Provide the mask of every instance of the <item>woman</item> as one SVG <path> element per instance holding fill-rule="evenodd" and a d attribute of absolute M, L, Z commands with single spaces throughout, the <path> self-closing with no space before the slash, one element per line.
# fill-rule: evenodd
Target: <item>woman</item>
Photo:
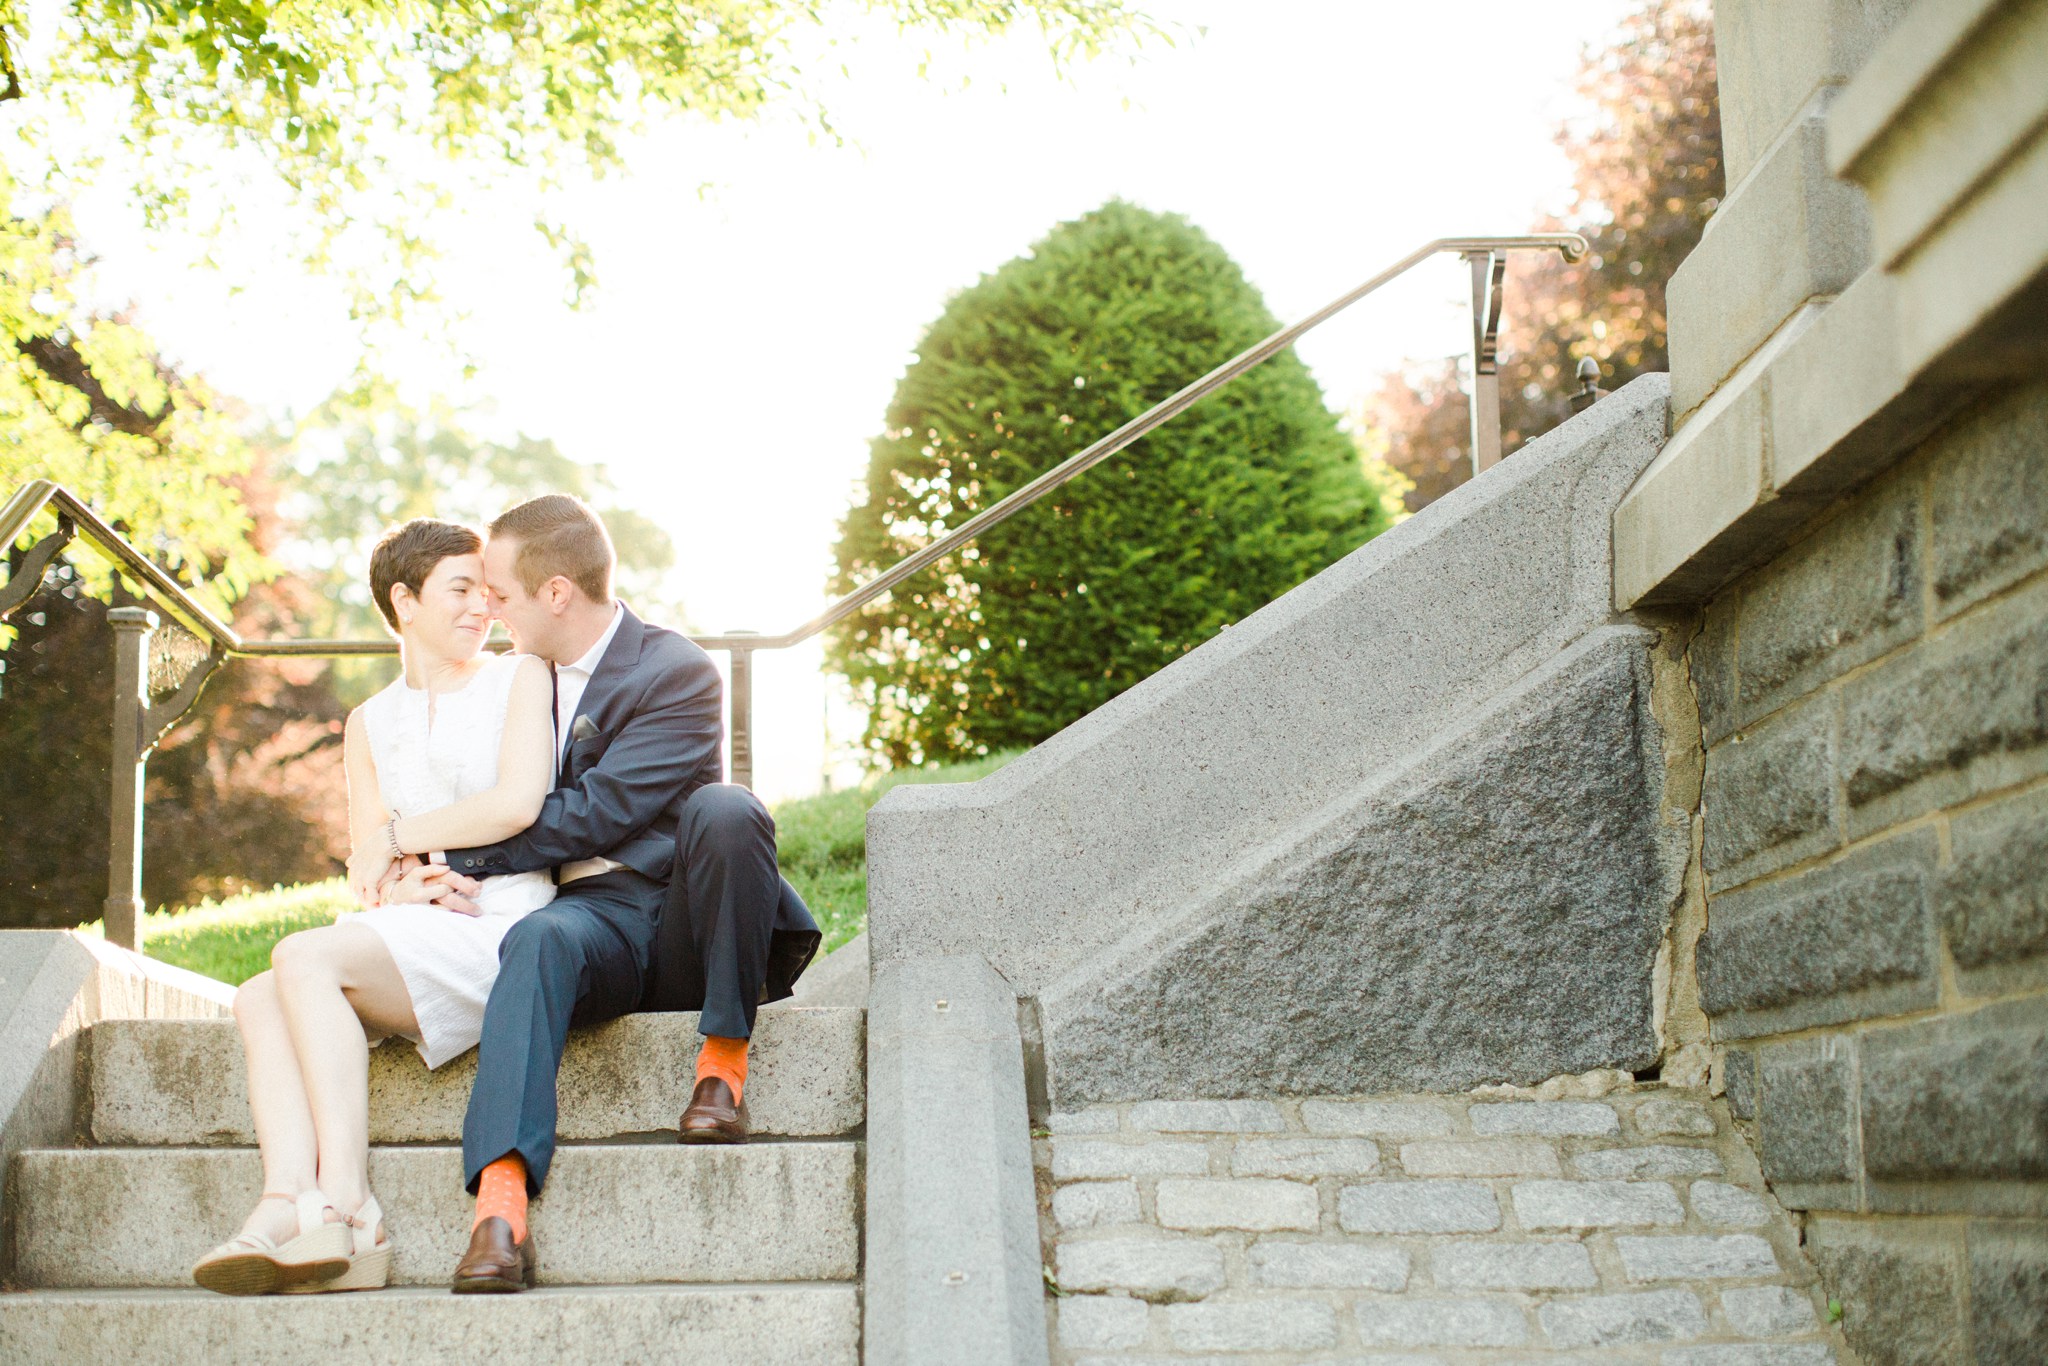
<path fill-rule="evenodd" d="M 402 676 L 350 714 L 344 736 L 352 851 L 347 865 L 352 890 L 368 909 L 284 939 L 272 953 L 271 970 L 248 980 L 236 994 L 235 1013 L 247 1054 L 249 1098 L 262 1157 L 265 1192 L 237 1235 L 194 1266 L 197 1284 L 229 1295 L 376 1288 L 388 1283 L 393 1250 L 367 1182 L 367 1047 L 390 1034 L 410 1038 L 430 1069 L 474 1047 L 498 964 L 498 944 L 515 920 L 554 898 L 552 878 L 541 872 L 486 879 L 471 916 L 430 904 L 447 870 L 430 866 L 395 876 L 398 831 L 417 848 L 469 847 L 503 840 L 532 824 L 553 777 L 552 680 L 543 660 L 482 653 L 489 625 L 479 536 L 464 526 L 418 519 L 387 533 L 372 553 L 372 598 L 401 644 Z"/>

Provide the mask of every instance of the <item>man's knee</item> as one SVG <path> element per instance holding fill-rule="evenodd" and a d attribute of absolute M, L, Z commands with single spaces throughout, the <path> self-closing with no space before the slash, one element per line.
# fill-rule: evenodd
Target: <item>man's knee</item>
<path fill-rule="evenodd" d="M 501 964 L 521 959 L 539 964 L 548 964 L 557 962 L 580 963 L 583 939 L 579 926 L 573 924 L 567 912 L 551 905 L 532 912 L 522 917 L 511 926 L 500 943 Z"/>
<path fill-rule="evenodd" d="M 709 847 L 735 847 L 754 840 L 774 841 L 774 824 L 765 806 L 753 792 L 737 784 L 707 784 L 686 799 L 681 818 L 682 843 L 685 850 Z"/>

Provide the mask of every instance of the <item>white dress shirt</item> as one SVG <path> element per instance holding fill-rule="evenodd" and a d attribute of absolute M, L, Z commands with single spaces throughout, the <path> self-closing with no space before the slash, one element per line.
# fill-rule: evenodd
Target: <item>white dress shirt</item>
<path fill-rule="evenodd" d="M 613 616 L 609 626 L 586 653 L 570 664 L 559 666 L 555 669 L 556 711 L 560 729 L 560 746 L 556 755 L 556 770 L 558 775 L 572 737 L 576 713 L 591 678 L 610 646 L 623 620 L 623 604 L 615 602 Z M 557 881 L 563 883 L 626 866 L 608 858 L 598 857 L 563 865 L 558 872 Z"/>
<path fill-rule="evenodd" d="M 615 602 L 614 614 L 608 627 L 584 655 L 571 664 L 559 666 L 555 671 L 557 711 L 560 728 L 560 751 L 557 756 L 557 766 L 566 753 L 572 735 L 574 716 L 592 676 L 615 637 L 623 618 L 623 604 Z"/>

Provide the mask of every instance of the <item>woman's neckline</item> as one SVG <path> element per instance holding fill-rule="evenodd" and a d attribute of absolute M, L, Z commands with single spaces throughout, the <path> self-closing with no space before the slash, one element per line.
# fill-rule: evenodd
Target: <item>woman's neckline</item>
<path fill-rule="evenodd" d="M 426 696 L 446 697 L 457 695 L 467 691 L 490 665 L 493 657 L 488 655 L 477 662 L 460 688 L 437 690 L 427 687 L 416 687 L 407 682 L 402 668 L 396 681 L 406 693 L 425 698 Z"/>

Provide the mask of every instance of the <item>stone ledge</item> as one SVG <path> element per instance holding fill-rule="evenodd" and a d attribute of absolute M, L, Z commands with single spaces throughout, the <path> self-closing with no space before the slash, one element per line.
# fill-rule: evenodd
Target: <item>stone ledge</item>
<path fill-rule="evenodd" d="M 0 1348 L 9 1360 L 51 1362 L 149 1361 L 155 1366 L 215 1366 L 232 1362 L 287 1366 L 329 1366 L 340 1361 L 369 1359 L 372 1344 L 383 1344 L 391 1361 L 486 1361 L 504 1366 L 605 1366 L 670 1359 L 682 1341 L 696 1360 L 757 1362 L 760 1366 L 858 1366 L 860 1311 L 857 1286 L 673 1286 L 537 1289 L 521 1296 L 452 1296 L 440 1287 L 374 1293 L 229 1298 L 198 1291 L 37 1292 L 0 1295 Z"/>
<path fill-rule="evenodd" d="M 868 1038 L 869 1123 L 867 1148 L 865 1329 L 864 1360 L 871 1366 L 942 1366 L 969 1361 L 996 1366 L 1045 1366 L 1051 1353 L 1045 1324 L 1036 1191 L 1018 1002 L 1009 985 L 980 957 L 962 956 L 881 963 L 871 978 Z"/>
<path fill-rule="evenodd" d="M 2002 0 L 1970 0 L 1966 5 L 1914 7 L 1835 103 L 1829 115 L 1831 156 L 1871 196 L 1884 268 L 1867 271 L 1799 335 L 1770 342 L 1693 414 L 1617 509 L 1615 603 L 1620 607 L 1695 604 L 1790 543 L 1813 513 L 1898 462 L 1943 419 L 1994 385 L 2037 378 L 2048 361 L 2048 236 L 2040 233 L 2041 206 L 2048 201 L 2048 87 L 2033 77 L 2048 50 L 2048 12 Z M 1680 284 L 1698 255 L 1673 279 L 1673 356 L 1706 343 L 1682 317 Z M 1676 404 L 1693 393 L 1683 376 L 1673 381 Z"/>
<path fill-rule="evenodd" d="M 543 1284 L 850 1280 L 860 1274 L 857 1153 L 851 1142 L 699 1146 L 672 1143 L 573 1145 L 561 1148 L 532 1216 Z M 262 1191 L 261 1159 L 253 1149 L 36 1149 L 17 1156 L 11 1178 L 22 1199 L 14 1231 L 17 1281 L 33 1287 L 189 1287 L 191 1263 L 234 1230 Z M 369 1180 L 384 1210 L 395 1251 L 393 1277 L 398 1284 L 443 1286 L 467 1244 L 472 1201 L 463 1187 L 461 1150 L 450 1147 L 381 1147 L 370 1150 Z"/>
<path fill-rule="evenodd" d="M 247 1106 L 244 1051 L 233 1021 L 152 1022 L 114 1021 L 94 1027 L 92 1136 L 108 1145 L 251 1144 L 255 1141 Z M 575 1141 L 672 1131 L 689 1099 L 700 1040 L 695 1012 L 633 1015 L 593 1028 L 572 1030 L 558 1079 L 561 1139 Z M 747 1107 L 753 1131 L 764 1136 L 827 1137 L 856 1132 L 864 1121 L 864 1012 L 850 1008 L 777 1008 L 761 1011 L 750 1059 Z M 395 1040 L 371 1052 L 370 1117 L 373 1143 L 458 1141 L 476 1066 L 473 1052 L 429 1073 L 410 1044 Z"/>
<path fill-rule="evenodd" d="M 1869 263 L 1869 221 L 1859 190 L 1830 176 L 1826 163 L 1825 97 L 1796 123 L 1716 210 L 1701 239 L 1672 276 L 1667 289 L 1673 417 L 1681 424 L 1714 390 L 1808 301 L 1839 295 Z"/>

